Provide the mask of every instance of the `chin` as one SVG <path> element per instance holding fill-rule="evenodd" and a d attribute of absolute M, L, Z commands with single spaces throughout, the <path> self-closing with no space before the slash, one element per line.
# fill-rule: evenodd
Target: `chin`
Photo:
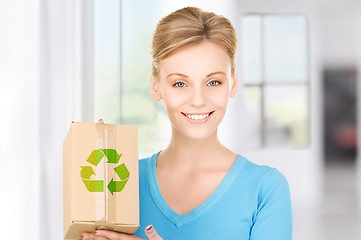
<path fill-rule="evenodd" d="M 212 137 L 212 136 L 217 135 L 217 131 L 215 130 L 210 131 L 209 129 L 199 129 L 193 130 L 189 129 L 189 131 L 178 131 L 179 133 L 190 140 L 205 140 Z"/>

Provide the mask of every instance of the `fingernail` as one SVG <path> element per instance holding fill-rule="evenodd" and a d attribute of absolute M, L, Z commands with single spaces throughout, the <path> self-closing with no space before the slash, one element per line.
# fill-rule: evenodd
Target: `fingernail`
<path fill-rule="evenodd" d="M 153 227 L 152 225 L 148 225 L 146 228 L 147 231 L 151 231 Z"/>

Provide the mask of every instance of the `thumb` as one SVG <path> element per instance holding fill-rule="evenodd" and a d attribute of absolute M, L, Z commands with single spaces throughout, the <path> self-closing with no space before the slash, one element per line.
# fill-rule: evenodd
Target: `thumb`
<path fill-rule="evenodd" d="M 157 233 L 155 229 L 152 225 L 148 225 L 145 229 L 145 233 L 149 239 L 150 240 L 163 240 Z"/>

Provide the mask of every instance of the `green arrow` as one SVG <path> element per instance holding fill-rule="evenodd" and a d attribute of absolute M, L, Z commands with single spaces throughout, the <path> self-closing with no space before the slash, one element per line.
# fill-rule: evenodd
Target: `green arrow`
<path fill-rule="evenodd" d="M 95 175 L 95 173 L 91 166 L 81 166 L 82 169 L 80 174 L 83 179 L 91 179 L 89 178 L 93 175 Z"/>
<path fill-rule="evenodd" d="M 121 180 L 125 180 L 125 179 L 129 178 L 130 174 L 130 173 L 124 163 L 120 165 L 115 168 L 114 169 L 117 174 Z"/>
<path fill-rule="evenodd" d="M 100 149 L 98 150 L 102 151 L 107 158 L 109 160 L 105 163 L 118 163 L 120 158 L 123 155 L 121 154 L 118 155 L 117 151 L 114 149 Z"/>
<path fill-rule="evenodd" d="M 112 178 L 107 187 L 108 187 L 108 188 L 112 195 L 113 195 L 114 192 L 121 192 L 125 186 L 128 180 L 129 179 L 122 181 L 114 181 L 113 178 Z"/>
<path fill-rule="evenodd" d="M 104 181 L 102 180 L 88 180 L 82 179 L 82 180 L 84 183 L 89 192 L 102 192 L 105 190 L 103 189 Z"/>
<path fill-rule="evenodd" d="M 104 156 L 104 153 L 102 151 L 98 150 L 93 150 L 89 157 L 88 156 L 87 162 L 88 162 L 96 166 L 97 166 Z"/>

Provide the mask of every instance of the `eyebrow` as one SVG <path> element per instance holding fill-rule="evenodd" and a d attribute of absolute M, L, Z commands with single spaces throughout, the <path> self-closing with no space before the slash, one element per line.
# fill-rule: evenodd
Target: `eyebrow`
<path fill-rule="evenodd" d="M 209 77 L 214 75 L 221 74 L 226 75 L 226 73 L 219 71 L 218 72 L 214 72 L 207 75 L 206 77 Z"/>
<path fill-rule="evenodd" d="M 168 75 L 167 74 L 166 78 L 173 76 L 178 76 L 186 78 L 188 78 L 188 76 L 184 74 L 178 73 L 172 73 Z"/>
<path fill-rule="evenodd" d="M 185 77 L 183 78 L 188 78 L 188 76 L 184 74 L 180 73 L 172 73 L 166 76 L 166 78 L 167 78 L 174 75 L 176 76 Z M 214 72 L 207 75 L 206 77 L 209 77 L 214 75 L 221 74 L 226 75 L 226 73 L 219 71 L 218 72 Z"/>

